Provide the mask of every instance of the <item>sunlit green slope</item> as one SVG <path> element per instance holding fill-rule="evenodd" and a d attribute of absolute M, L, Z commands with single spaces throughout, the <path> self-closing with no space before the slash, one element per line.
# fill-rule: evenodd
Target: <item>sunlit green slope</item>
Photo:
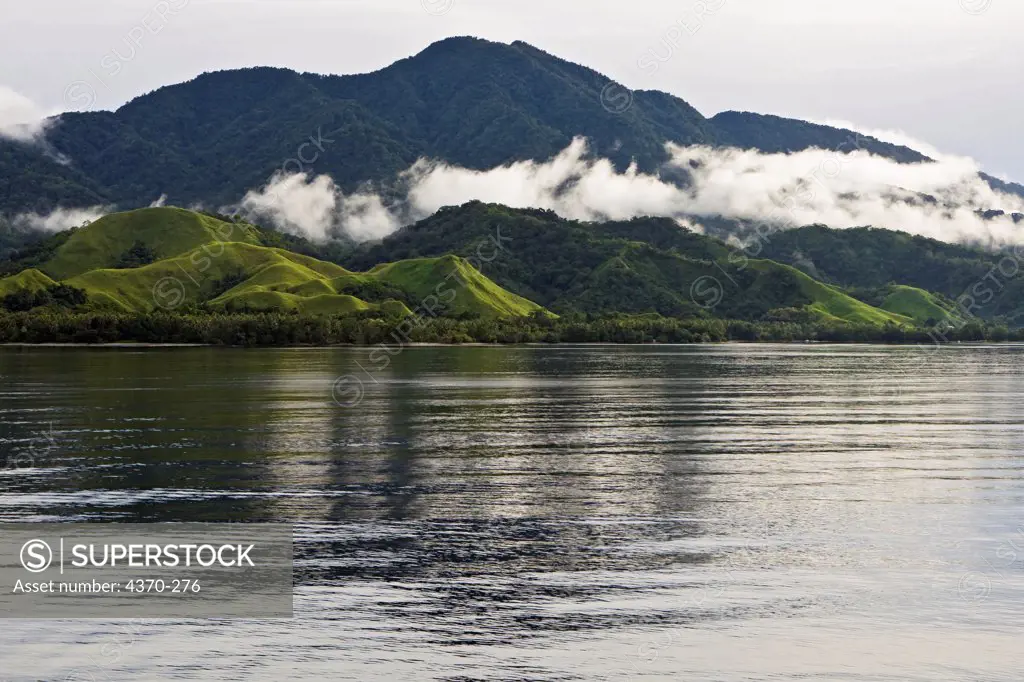
<path fill-rule="evenodd" d="M 157 260 L 178 256 L 210 242 L 239 242 L 258 244 L 259 238 L 254 227 L 241 223 L 228 223 L 200 213 L 172 207 L 160 207 L 110 214 L 74 232 L 70 237 L 40 269 L 54 279 L 67 279 L 95 269 L 116 267 L 121 258 L 138 242 L 152 251 Z"/>
<path fill-rule="evenodd" d="M 491 318 L 529 315 L 543 308 L 496 285 L 462 258 L 451 256 L 415 259 L 380 265 L 365 273 L 353 272 L 331 263 L 283 249 L 261 246 L 258 228 L 242 223 L 231 223 L 177 208 L 153 208 L 108 216 L 74 232 L 39 269 L 28 269 L 0 281 L 0 296 L 19 291 L 36 292 L 62 282 L 86 291 L 90 307 L 131 312 L 187 309 L 198 306 L 231 311 L 294 311 L 307 314 L 346 314 L 375 309 L 396 315 L 418 314 Z M 156 261 L 136 267 L 117 267 L 133 255 Z"/>
<path fill-rule="evenodd" d="M 36 269 L 28 269 L 7 278 L 0 279 L 0 297 L 20 291 L 24 290 L 34 293 L 48 288 L 57 284 L 55 281 Z"/>
<path fill-rule="evenodd" d="M 953 306 L 944 302 L 937 296 L 927 291 L 914 287 L 902 285 L 892 285 L 886 289 L 887 294 L 879 307 L 885 310 L 911 318 L 916 322 L 922 324 L 934 324 L 952 318 Z"/>

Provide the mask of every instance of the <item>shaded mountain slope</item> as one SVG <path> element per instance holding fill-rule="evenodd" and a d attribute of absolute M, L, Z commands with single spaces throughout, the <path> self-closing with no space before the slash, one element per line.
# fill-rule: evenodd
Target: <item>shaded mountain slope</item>
<path fill-rule="evenodd" d="M 959 302 L 961 309 L 981 318 L 1005 317 L 1012 326 L 1024 323 L 1024 278 L 1019 276 L 1020 256 L 1012 252 L 996 253 L 885 229 L 871 228 L 834 229 L 822 226 L 808 226 L 774 233 L 763 244 L 762 256 L 794 266 L 821 280 L 843 287 L 876 290 L 892 284 L 901 284 L 936 293 Z"/>
<path fill-rule="evenodd" d="M 593 154 L 611 159 L 622 170 L 634 159 L 642 170 L 656 171 L 666 158 L 664 143 L 744 146 L 774 152 L 817 146 L 846 151 L 853 133 L 779 117 L 727 112 L 709 119 L 678 97 L 658 91 L 627 91 L 602 74 L 521 42 L 505 44 L 465 37 L 444 40 L 374 73 L 343 76 L 299 73 L 285 69 L 261 67 L 204 74 L 188 82 L 161 88 L 131 101 L 115 112 L 66 113 L 47 136 L 53 148 L 73 161 L 70 167 L 57 164 L 40 149 L 0 142 L 0 214 L 64 204 L 76 206 L 115 202 L 122 208 L 144 207 L 164 193 L 172 204 L 219 206 L 236 202 L 250 189 L 261 187 L 277 169 L 329 174 L 347 191 L 365 182 L 388 182 L 424 155 L 478 170 L 518 160 L 551 158 L 579 135 L 590 139 Z M 901 161 L 921 160 L 916 152 L 868 138 L 857 138 L 865 149 Z"/>

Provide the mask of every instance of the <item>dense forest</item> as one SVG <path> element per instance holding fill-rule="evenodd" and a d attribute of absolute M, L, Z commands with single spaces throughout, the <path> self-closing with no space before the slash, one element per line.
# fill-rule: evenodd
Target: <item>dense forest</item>
<path fill-rule="evenodd" d="M 891 326 L 827 324 L 814 320 L 746 322 L 715 319 L 680 319 L 649 315 L 575 315 L 554 319 L 539 315 L 523 318 L 461 320 L 444 317 L 404 318 L 356 314 L 340 316 L 309 316 L 275 313 L 228 314 L 212 313 L 158 313 L 146 314 L 80 313 L 49 309 L 42 312 L 0 313 L 0 343 L 184 343 L 238 346 L 276 346 L 350 344 L 400 347 L 413 343 L 703 343 L 733 341 L 756 342 L 808 342 L 916 344 L 932 346 L 958 342 L 1024 340 L 1024 331 L 976 323 L 945 331 Z"/>

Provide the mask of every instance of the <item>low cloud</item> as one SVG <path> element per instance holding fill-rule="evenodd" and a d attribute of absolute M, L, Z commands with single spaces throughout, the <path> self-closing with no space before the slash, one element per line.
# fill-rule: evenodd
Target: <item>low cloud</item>
<path fill-rule="evenodd" d="M 18 228 L 44 231 L 49 232 L 57 232 L 76 227 L 92 222 L 111 212 L 111 207 L 95 206 L 87 208 L 59 208 L 47 214 L 42 214 L 33 212 L 20 214 L 10 220 L 11 224 Z"/>
<path fill-rule="evenodd" d="M 6 86 L 0 85 L 0 138 L 6 138 L 24 142 L 31 142 L 39 140 L 51 122 L 43 111 L 28 98 Z"/>
<path fill-rule="evenodd" d="M 843 154 L 814 149 L 792 154 L 762 154 L 746 150 L 671 147 L 672 165 L 691 169 L 693 184 L 685 199 L 686 211 L 699 215 L 719 215 L 730 218 L 777 223 L 786 228 L 819 222 L 837 228 L 860 226 L 884 227 L 953 242 L 967 242 L 995 246 L 1024 242 L 1024 234 L 1010 215 L 985 220 L 976 212 L 997 209 L 1007 213 L 1024 212 L 1024 199 L 993 190 L 978 174 L 979 166 L 969 158 L 944 156 L 935 162 L 901 164 L 861 151 Z"/>
<path fill-rule="evenodd" d="M 321 242 L 344 233 L 359 241 L 380 238 L 396 230 L 401 224 L 397 216 L 387 209 L 379 196 L 371 193 L 357 193 L 345 196 L 329 176 L 321 175 L 314 178 L 305 173 L 286 174 L 278 171 L 262 189 L 248 191 L 237 209 L 251 219 L 267 219 L 282 230 Z"/>
<path fill-rule="evenodd" d="M 695 226 L 703 215 L 763 223 L 782 228 L 818 223 L 840 228 L 859 226 L 883 227 L 944 240 L 995 246 L 1024 243 L 1024 225 L 1018 226 L 1010 213 L 1024 213 L 1024 198 L 996 191 L 979 176 L 979 164 L 968 158 L 941 154 L 914 140 L 870 130 L 878 138 L 908 143 L 937 160 L 905 165 L 859 150 L 846 154 L 816 149 L 787 154 L 764 154 L 753 150 L 667 145 L 666 175 L 686 174 L 691 180 L 684 188 L 657 175 L 639 172 L 634 165 L 619 173 L 609 160 L 589 156 L 587 141 L 578 138 L 559 154 L 545 162 L 523 161 L 483 171 L 422 159 L 395 179 L 405 200 L 391 206 L 370 191 L 344 196 L 329 176 L 276 175 L 265 188 L 248 193 L 241 205 L 247 212 L 269 217 L 276 225 L 321 241 L 343 232 L 358 241 L 383 237 L 403 225 L 430 215 L 442 207 L 477 200 L 514 206 L 551 209 L 566 218 L 584 220 L 626 219 L 639 216 L 665 216 Z M 1002 210 L 1007 214 L 984 220 L 979 211 Z"/>
<path fill-rule="evenodd" d="M 634 165 L 620 174 L 608 159 L 589 159 L 587 141 L 578 137 L 557 156 L 546 162 L 523 161 L 485 171 L 472 170 L 438 162 L 420 161 L 402 175 L 409 188 L 408 199 L 415 215 L 429 215 L 443 206 L 458 204 L 474 199 L 522 208 L 544 208 L 553 210 L 564 217 L 583 220 L 624 219 L 642 215 L 682 215 L 680 188 L 653 176 L 640 173 Z"/>

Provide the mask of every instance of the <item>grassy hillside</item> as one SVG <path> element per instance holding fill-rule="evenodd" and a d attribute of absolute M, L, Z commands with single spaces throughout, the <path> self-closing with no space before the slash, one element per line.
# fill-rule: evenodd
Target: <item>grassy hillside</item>
<path fill-rule="evenodd" d="M 489 319 L 529 315 L 543 308 L 494 284 L 463 259 L 452 256 L 416 259 L 376 266 L 368 272 L 354 272 L 332 263 L 284 249 L 260 245 L 265 236 L 254 226 L 224 222 L 208 216 L 175 208 L 154 208 L 112 215 L 68 234 L 39 269 L 29 268 L 0 280 L 0 296 L 22 291 L 32 293 L 63 283 L 86 292 L 89 308 L 144 313 L 160 309 L 188 309 L 199 306 L 226 311 L 289 311 L 317 315 L 341 315 L 373 310 L 388 315 L 407 315 L 423 306 L 423 314 Z M 111 267 L 126 260 L 125 251 L 134 258 L 154 261 L 132 267 Z"/>
<path fill-rule="evenodd" d="M 182 209 L 168 207 L 143 209 L 108 215 L 83 228 L 77 229 L 40 269 L 55 279 L 67 279 L 95 269 L 116 267 L 123 256 L 138 243 L 149 249 L 156 260 L 178 256 L 211 242 L 226 241 L 260 244 L 259 234 L 252 226 L 224 222 L 202 214 Z"/>
<path fill-rule="evenodd" d="M 54 241 L 41 265 L 0 280 L 0 294 L 39 291 L 63 283 L 84 291 L 92 308 L 141 313 L 162 309 L 186 310 L 196 308 L 232 312 L 279 311 L 318 315 L 343 315 L 364 312 L 406 316 L 411 311 L 455 317 L 490 319 L 530 316 L 538 312 L 641 315 L 650 313 L 679 318 L 716 318 L 753 321 L 816 321 L 872 326 L 927 324 L 945 318 L 953 307 L 945 298 L 911 286 L 892 286 L 851 292 L 834 283 L 819 281 L 796 267 L 771 260 L 750 260 L 721 241 L 687 230 L 671 220 L 651 218 L 593 224 L 561 219 L 550 211 L 526 210 L 475 202 L 448 208 L 375 244 L 360 248 L 342 265 L 266 244 L 292 244 L 256 227 L 173 208 L 157 208 L 112 215 Z M 316 245 L 296 240 L 297 248 L 316 253 Z M 223 235 L 239 237 L 240 241 L 220 241 Z"/>
<path fill-rule="evenodd" d="M 56 286 L 56 282 L 43 273 L 35 269 L 28 269 L 12 276 L 0 279 L 0 297 L 19 291 L 27 291 L 33 293 L 44 290 L 52 286 Z"/>
<path fill-rule="evenodd" d="M 858 289 L 851 291 L 854 296 L 868 305 L 912 319 L 917 324 L 931 327 L 943 321 L 959 322 L 963 317 L 957 310 L 956 304 L 940 294 L 932 293 L 916 287 L 894 284 L 874 289 Z"/>
<path fill-rule="evenodd" d="M 210 301 L 210 306 L 230 310 L 263 310 L 267 309 L 296 310 L 307 313 L 346 313 L 380 307 L 344 292 L 355 291 L 366 294 L 394 295 L 400 297 L 378 301 L 385 311 L 401 314 L 423 305 L 422 313 L 489 318 L 524 316 L 543 310 L 540 306 L 502 289 L 482 275 L 464 260 L 453 256 L 409 260 L 380 265 L 365 273 L 350 272 L 338 266 L 283 251 L 255 247 L 258 253 L 271 251 L 284 261 L 257 268 L 254 275 Z"/>
<path fill-rule="evenodd" d="M 903 314 L 896 310 L 885 308 L 877 308 L 860 301 L 832 286 L 823 284 L 792 268 L 792 273 L 799 280 L 801 289 L 813 302 L 809 305 L 809 309 L 831 319 L 838 319 L 843 321 L 878 325 L 893 324 L 901 325 L 913 323 L 912 316 Z"/>
<path fill-rule="evenodd" d="M 936 295 L 918 288 L 902 285 L 893 285 L 888 288 L 887 294 L 879 307 L 884 310 L 903 315 L 923 324 L 932 324 L 952 318 L 953 306 L 939 299 Z"/>
<path fill-rule="evenodd" d="M 464 259 L 456 256 L 447 255 L 437 258 L 424 258 L 408 260 L 376 266 L 366 276 L 409 292 L 418 299 L 423 300 L 432 295 L 437 296 L 453 314 L 479 313 L 483 316 L 511 317 L 528 315 L 542 310 L 541 306 L 503 289 L 484 276 Z"/>

